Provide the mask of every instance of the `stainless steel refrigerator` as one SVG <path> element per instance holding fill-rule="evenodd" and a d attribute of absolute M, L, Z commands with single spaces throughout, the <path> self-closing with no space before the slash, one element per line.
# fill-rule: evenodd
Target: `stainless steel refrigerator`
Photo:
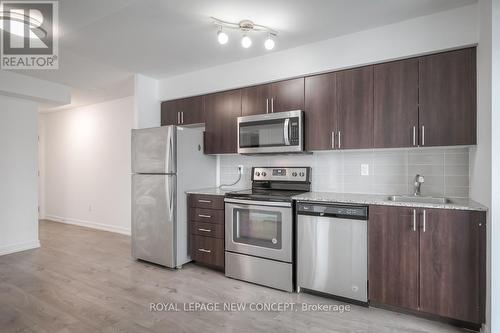
<path fill-rule="evenodd" d="M 216 157 L 203 154 L 203 128 L 187 128 L 172 126 L 132 130 L 132 257 L 172 268 L 178 268 L 191 260 L 188 253 L 187 202 L 185 191 L 192 189 L 210 187 L 215 186 L 216 168 Z"/>

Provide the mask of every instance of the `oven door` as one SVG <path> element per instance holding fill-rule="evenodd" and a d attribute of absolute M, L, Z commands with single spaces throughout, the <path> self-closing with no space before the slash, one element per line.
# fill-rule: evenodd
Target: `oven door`
<path fill-rule="evenodd" d="M 303 151 L 303 115 L 302 111 L 290 111 L 277 113 L 248 116 L 238 118 L 238 153 L 243 154 L 268 153 L 293 152 L 299 152 Z"/>
<path fill-rule="evenodd" d="M 291 203 L 285 202 L 265 202 L 246 200 L 230 199 L 226 199 L 225 210 L 225 219 L 226 223 L 225 236 L 225 249 L 228 251 L 287 262 L 292 262 L 292 212 Z"/>

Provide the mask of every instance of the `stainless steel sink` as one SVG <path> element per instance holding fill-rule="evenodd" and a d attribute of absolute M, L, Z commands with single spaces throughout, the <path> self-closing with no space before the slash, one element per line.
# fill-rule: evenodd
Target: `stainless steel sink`
<path fill-rule="evenodd" d="M 418 203 L 438 204 L 442 204 L 451 203 L 451 200 L 447 198 L 443 197 L 431 197 L 421 196 L 399 195 L 394 195 L 389 197 L 389 201 L 399 202 Z"/>

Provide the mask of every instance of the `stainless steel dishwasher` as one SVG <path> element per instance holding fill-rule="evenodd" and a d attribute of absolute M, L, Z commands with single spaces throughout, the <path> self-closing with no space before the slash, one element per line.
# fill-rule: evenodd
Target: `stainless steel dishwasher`
<path fill-rule="evenodd" d="M 360 302 L 367 303 L 367 230 L 368 210 L 367 206 L 357 206 L 334 204 L 308 203 L 299 202 L 297 206 L 297 240 L 298 244 L 297 253 L 297 290 L 306 289 Z"/>

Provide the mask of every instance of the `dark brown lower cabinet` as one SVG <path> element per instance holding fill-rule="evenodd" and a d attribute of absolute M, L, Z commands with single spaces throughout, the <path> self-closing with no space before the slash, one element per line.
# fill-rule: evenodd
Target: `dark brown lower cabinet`
<path fill-rule="evenodd" d="M 413 210 L 405 207 L 371 206 L 369 213 L 370 218 L 369 223 L 369 297 L 370 301 L 388 305 L 418 310 L 418 267 L 419 263 L 418 244 L 419 240 L 418 231 L 413 226 Z"/>
<path fill-rule="evenodd" d="M 369 298 L 372 303 L 408 309 L 461 322 L 479 325 L 485 321 L 485 243 L 486 217 L 484 212 L 383 206 L 371 206 L 369 226 Z"/>
<path fill-rule="evenodd" d="M 195 235 L 191 235 L 191 256 L 194 261 L 222 269 L 223 269 L 224 265 L 224 240 L 211 237 L 207 237 Z"/>
<path fill-rule="evenodd" d="M 482 309 L 485 275 L 482 257 L 484 252 L 482 248 L 486 240 L 484 236 L 485 228 L 484 218 L 480 212 L 476 212 L 452 210 L 425 209 L 421 211 L 420 250 L 420 311 L 474 323 L 481 323 L 485 320 Z"/>
<path fill-rule="evenodd" d="M 190 254 L 193 261 L 200 263 L 219 270 L 224 270 L 224 259 L 225 255 L 224 242 L 224 197 L 213 195 L 191 194 L 188 197 L 188 205 L 189 231 L 190 236 L 189 241 Z"/>

